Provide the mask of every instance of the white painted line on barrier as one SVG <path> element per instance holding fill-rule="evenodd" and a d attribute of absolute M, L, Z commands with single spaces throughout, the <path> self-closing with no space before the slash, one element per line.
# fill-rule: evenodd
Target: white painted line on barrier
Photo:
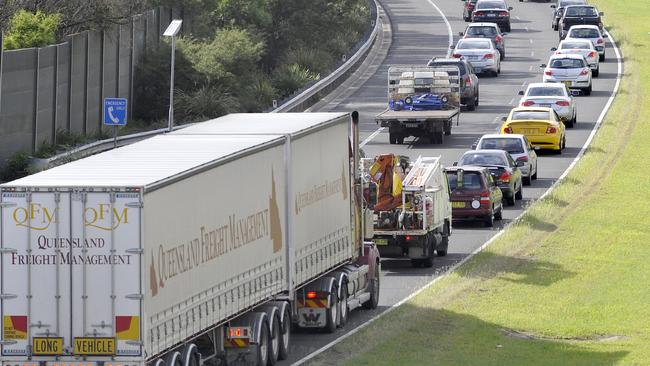
<path fill-rule="evenodd" d="M 313 358 L 368 326 L 378 319 L 391 312 L 401 305 L 409 301 L 439 281 L 447 276 L 465 263 L 474 256 L 483 250 L 499 238 L 507 228 L 517 222 L 527 212 L 524 211 L 491 238 L 460 261 L 452 266 L 443 274 L 435 278 L 425 285 L 416 291 L 392 306 L 385 311 L 376 315 L 359 326 L 294 363 L 290 366 L 297 366 Z M 542 199 L 548 195 L 556 186 L 575 166 L 577 162 L 583 155 L 589 145 L 600 127 L 604 118 L 609 110 L 617 93 L 619 88 L 622 69 L 621 57 L 620 52 L 609 32 L 607 32 L 607 36 L 615 51 L 618 64 L 617 77 L 614 89 L 589 136 L 579 153 L 566 170 L 538 200 Z"/>
<path fill-rule="evenodd" d="M 447 57 L 451 56 L 452 51 L 451 47 L 453 46 L 453 33 L 450 22 L 448 20 L 445 15 L 441 10 L 432 0 L 428 0 L 429 3 L 435 8 L 442 18 L 446 25 L 448 33 L 448 48 Z"/>
<path fill-rule="evenodd" d="M 515 98 L 513 97 L 508 104 L 511 105 L 513 105 L 515 100 Z"/>
<path fill-rule="evenodd" d="M 380 127 L 374 132 L 360 143 L 360 147 L 362 147 L 364 146 L 372 140 L 380 133 L 386 128 L 384 127 Z"/>

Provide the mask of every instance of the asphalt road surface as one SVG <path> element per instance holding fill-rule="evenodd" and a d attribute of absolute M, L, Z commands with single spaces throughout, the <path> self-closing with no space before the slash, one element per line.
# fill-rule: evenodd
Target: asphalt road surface
<path fill-rule="evenodd" d="M 578 124 L 572 129 L 567 129 L 567 147 L 561 155 L 541 154 L 538 161 L 538 179 L 530 186 L 524 186 L 524 199 L 514 206 L 505 208 L 502 222 L 497 221 L 494 228 L 485 228 L 481 223 L 454 225 L 447 257 L 437 258 L 433 268 L 412 268 L 409 260 L 382 260 L 381 292 L 379 309 L 371 311 L 361 310 L 353 311 L 346 327 L 332 334 L 297 331 L 293 335 L 290 359 L 279 363 L 283 365 L 292 364 L 322 347 L 408 296 L 469 254 L 493 236 L 505 225 L 520 214 L 531 201 L 542 195 L 565 170 L 581 149 L 612 92 L 616 79 L 617 66 L 614 49 L 607 43 L 607 60 L 600 65 L 600 76 L 594 79 L 594 87 L 591 96 L 578 96 Z M 502 119 L 519 100 L 518 91 L 524 90 L 528 83 L 541 81 L 540 64 L 546 63 L 551 53 L 549 49 L 558 43 L 557 33 L 551 29 L 551 10 L 547 2 L 520 2 L 511 0 L 512 31 L 506 36 L 506 58 L 502 63 L 502 72 L 498 77 L 480 76 L 480 105 L 475 112 L 462 112 L 458 126 L 454 125 L 451 136 L 446 136 L 443 145 L 434 145 L 407 137 L 403 145 L 389 145 L 387 130 L 379 132 L 364 147 L 367 157 L 383 153 L 411 156 L 412 161 L 419 156 L 442 156 L 443 163 L 449 167 L 482 134 L 497 132 Z M 428 0 L 383 0 L 382 4 L 391 21 L 393 35 L 392 44 L 385 59 L 360 88 L 350 95 L 321 107 L 318 111 L 359 111 L 361 118 L 361 137 L 362 141 L 378 130 L 373 117 L 383 110 L 387 104 L 386 93 L 388 66 L 398 64 L 425 65 L 432 56 L 446 56 L 448 48 L 448 32 L 444 20 Z M 450 22 L 454 36 L 454 41 L 458 41 L 458 32 L 463 31 L 467 23 L 462 20 L 462 0 L 433 0 Z"/>

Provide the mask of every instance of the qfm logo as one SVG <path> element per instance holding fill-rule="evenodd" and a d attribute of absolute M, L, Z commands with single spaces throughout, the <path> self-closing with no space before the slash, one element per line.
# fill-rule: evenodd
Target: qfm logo
<path fill-rule="evenodd" d="M 59 210 L 56 208 L 49 208 L 37 203 L 32 203 L 27 207 L 18 207 L 13 210 L 12 215 L 13 220 L 16 226 L 28 228 L 32 230 L 44 231 L 59 220 Z M 83 220 L 85 226 L 107 231 L 114 230 L 122 224 L 129 224 L 128 208 L 111 208 L 111 204 L 99 204 L 94 207 L 85 207 L 83 214 Z"/>

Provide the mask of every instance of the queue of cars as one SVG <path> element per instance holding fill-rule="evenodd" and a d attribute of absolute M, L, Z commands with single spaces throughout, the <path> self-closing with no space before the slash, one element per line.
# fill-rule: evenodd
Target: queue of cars
<path fill-rule="evenodd" d="M 567 128 L 573 128 L 577 122 L 578 111 L 574 97 L 578 95 L 590 95 L 593 88 L 593 77 L 599 76 L 599 63 L 605 60 L 605 45 L 602 22 L 600 18 L 603 14 L 584 0 L 558 0 L 553 6 L 552 27 L 559 31 L 560 45 L 550 49 L 553 53 L 546 64 L 540 66 L 543 70 L 540 82 L 529 84 L 525 91 L 518 91 L 521 98 L 518 105 L 504 118 L 498 134 L 485 134 L 447 170 L 452 202 L 452 216 L 454 220 L 479 219 L 489 226 L 502 217 L 503 205 L 514 205 L 517 200 L 522 198 L 523 186 L 529 184 L 538 177 L 537 151 L 546 150 L 560 154 L 566 146 Z M 485 65 L 485 57 L 479 58 L 475 47 L 480 45 L 484 51 L 499 52 L 500 62 L 505 56 L 505 33 L 500 32 L 505 26 L 509 32 L 509 7 L 503 2 L 502 9 L 508 10 L 508 25 L 496 15 L 486 19 L 487 12 L 475 14 L 487 8 L 482 3 L 495 0 L 464 0 L 463 16 L 466 21 L 473 21 L 459 35 L 463 37 L 454 48 L 453 56 L 461 60 L 467 60 L 476 69 L 490 72 L 496 76 L 500 68 L 500 64 Z"/>

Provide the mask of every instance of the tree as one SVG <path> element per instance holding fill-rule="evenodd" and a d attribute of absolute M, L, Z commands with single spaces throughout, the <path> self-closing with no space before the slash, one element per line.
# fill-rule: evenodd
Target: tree
<path fill-rule="evenodd" d="M 4 45 L 5 49 L 13 49 L 39 47 L 55 43 L 56 39 L 56 33 L 60 24 L 61 15 L 57 13 L 47 15 L 39 10 L 33 13 L 24 10 L 20 10 L 10 19 L 10 26 L 7 34 L 4 39 Z"/>

